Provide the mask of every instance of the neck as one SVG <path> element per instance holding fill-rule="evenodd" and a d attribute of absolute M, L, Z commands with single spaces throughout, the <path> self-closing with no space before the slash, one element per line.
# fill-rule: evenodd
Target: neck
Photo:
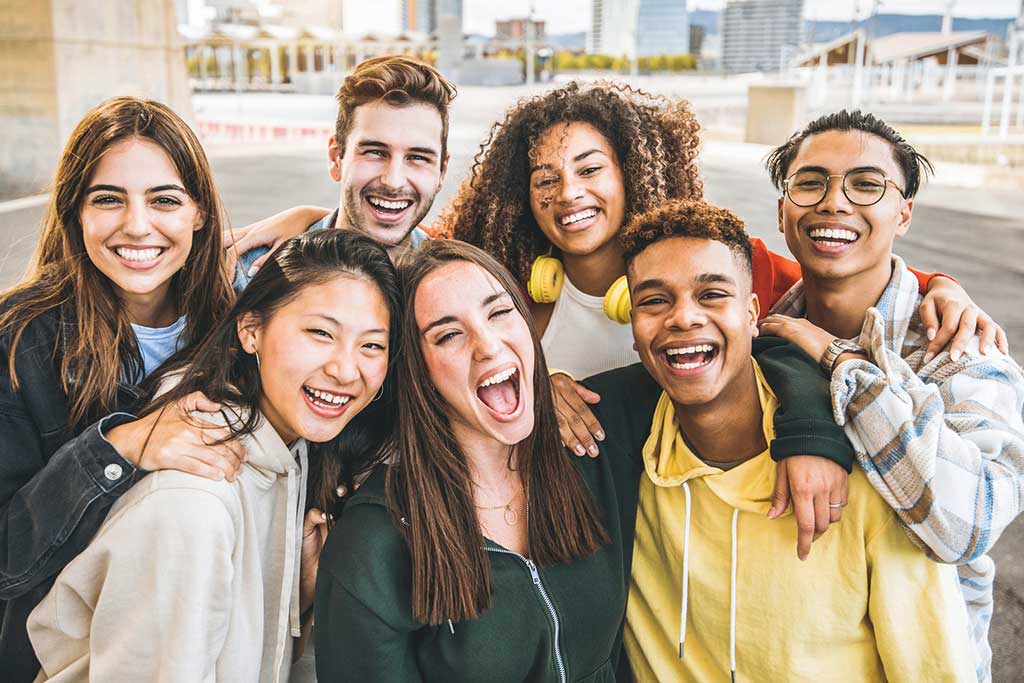
<path fill-rule="evenodd" d="M 616 237 L 593 252 L 583 255 L 578 255 L 563 253 L 562 258 L 566 276 L 578 290 L 592 296 L 603 296 L 614 282 L 626 272 L 623 252 Z"/>
<path fill-rule="evenodd" d="M 472 482 L 474 485 L 473 496 L 478 499 L 489 494 L 502 498 L 508 496 L 509 490 L 517 487 L 519 475 L 510 467 L 515 468 L 514 453 L 510 464 L 510 450 L 514 448 L 476 430 L 467 429 L 453 420 L 452 433 L 457 445 L 466 458 Z"/>
<path fill-rule="evenodd" d="M 131 322 L 145 327 L 156 328 L 166 327 L 174 323 L 179 317 L 176 307 L 169 292 L 169 282 L 156 291 L 146 294 L 122 295 L 122 301 L 128 313 Z"/>
<path fill-rule="evenodd" d="M 806 318 L 815 325 L 842 339 L 851 339 L 859 336 L 867 309 L 876 304 L 890 281 L 892 269 L 891 261 L 887 259 L 869 271 L 845 278 L 833 279 L 804 275 Z"/>
<path fill-rule="evenodd" d="M 763 429 L 763 411 L 759 400 L 756 375 L 752 367 L 710 402 L 699 405 L 685 405 L 675 404 L 677 424 L 689 445 L 699 458 L 723 462 L 742 462 L 761 454 L 767 447 Z"/>
<path fill-rule="evenodd" d="M 393 262 L 410 248 L 412 241 L 412 233 L 415 228 L 414 226 L 405 236 L 401 241 L 394 245 L 382 244 Z M 357 228 L 346 218 L 346 214 L 344 210 L 344 202 L 341 203 L 335 223 L 330 227 L 335 228 L 356 230 Z"/>

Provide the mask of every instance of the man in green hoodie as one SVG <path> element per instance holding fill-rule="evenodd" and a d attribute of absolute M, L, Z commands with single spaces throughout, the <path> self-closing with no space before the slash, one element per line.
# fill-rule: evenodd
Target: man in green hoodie
<path fill-rule="evenodd" d="M 635 395 L 636 367 L 608 372 L 586 382 L 603 396 L 595 411 L 609 434 L 605 457 L 635 457 L 637 424 L 650 429 L 640 453 L 643 469 L 634 523 L 634 539 L 625 642 L 634 677 L 643 681 L 769 680 L 806 681 L 959 681 L 972 679 L 974 661 L 966 613 L 953 569 L 935 564 L 909 542 L 894 513 L 857 470 L 851 473 L 844 520 L 816 543 L 815 552 L 803 563 L 791 554 L 797 524 L 789 512 L 774 521 L 767 518 L 776 471 L 769 452 L 778 400 L 751 354 L 759 303 L 751 288 L 750 245 L 741 221 L 728 211 L 696 202 L 674 202 L 636 218 L 622 236 L 628 269 L 635 343 L 645 369 L 662 390 L 655 408 Z"/>

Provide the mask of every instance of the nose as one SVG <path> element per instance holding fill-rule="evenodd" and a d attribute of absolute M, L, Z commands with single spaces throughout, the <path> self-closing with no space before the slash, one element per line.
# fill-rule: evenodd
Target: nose
<path fill-rule="evenodd" d="M 842 188 L 843 182 L 843 177 L 839 176 L 831 176 L 828 180 L 825 195 L 815 208 L 816 212 L 828 214 L 850 214 L 852 211 L 852 205 L 846 196 Z"/>
<path fill-rule="evenodd" d="M 358 359 L 356 353 L 350 349 L 342 349 L 333 354 L 324 367 L 325 374 L 334 379 L 343 386 L 351 384 L 359 380 L 360 376 Z"/>
<path fill-rule="evenodd" d="M 129 200 L 124 222 L 122 229 L 125 234 L 134 238 L 138 238 L 143 237 L 149 233 L 151 229 L 151 224 L 147 206 L 145 201 L 135 201 Z"/>
<path fill-rule="evenodd" d="M 500 337 L 496 331 L 488 327 L 484 327 L 473 332 L 473 355 L 475 360 L 486 360 L 494 357 L 498 354 L 501 344 Z"/>
<path fill-rule="evenodd" d="M 708 322 L 702 305 L 688 297 L 682 297 L 671 310 L 664 324 L 665 328 L 671 330 L 687 330 L 704 326 Z"/>
<path fill-rule="evenodd" d="M 383 174 L 380 179 L 385 186 L 392 189 L 401 189 L 406 183 L 406 176 L 404 164 L 404 159 L 399 155 L 392 155 L 389 160 Z"/>
<path fill-rule="evenodd" d="M 571 205 L 583 196 L 583 189 L 581 180 L 572 173 L 565 173 L 560 184 L 559 202 L 563 204 Z"/>

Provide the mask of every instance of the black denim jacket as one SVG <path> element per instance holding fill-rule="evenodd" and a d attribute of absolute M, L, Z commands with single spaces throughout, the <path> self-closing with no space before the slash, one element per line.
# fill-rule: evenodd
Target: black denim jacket
<path fill-rule="evenodd" d="M 59 379 L 61 354 L 77 327 L 56 309 L 39 316 L 27 326 L 18 345 L 15 362 L 20 391 L 14 391 L 8 369 L 9 339 L 0 339 L 0 669 L 4 682 L 32 681 L 39 668 L 26 633 L 27 616 L 47 593 L 58 573 L 89 543 L 116 499 L 128 489 L 137 472 L 99 432 L 132 419 L 130 415 L 114 415 L 77 433 L 70 424 L 66 396 Z M 118 390 L 118 408 L 131 409 L 140 397 L 136 387 L 123 383 Z"/>

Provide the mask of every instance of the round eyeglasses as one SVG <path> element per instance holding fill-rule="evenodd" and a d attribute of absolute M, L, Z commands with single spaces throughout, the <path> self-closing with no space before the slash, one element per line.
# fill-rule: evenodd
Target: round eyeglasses
<path fill-rule="evenodd" d="M 808 207 L 815 206 L 825 198 L 832 178 L 842 178 L 842 189 L 845 196 L 851 203 L 861 206 L 870 206 L 882 200 L 889 182 L 905 199 L 905 193 L 894 180 L 880 171 L 871 169 L 855 169 L 843 174 L 828 174 L 818 171 L 799 171 L 783 181 L 785 194 L 792 203 L 800 207 Z"/>

